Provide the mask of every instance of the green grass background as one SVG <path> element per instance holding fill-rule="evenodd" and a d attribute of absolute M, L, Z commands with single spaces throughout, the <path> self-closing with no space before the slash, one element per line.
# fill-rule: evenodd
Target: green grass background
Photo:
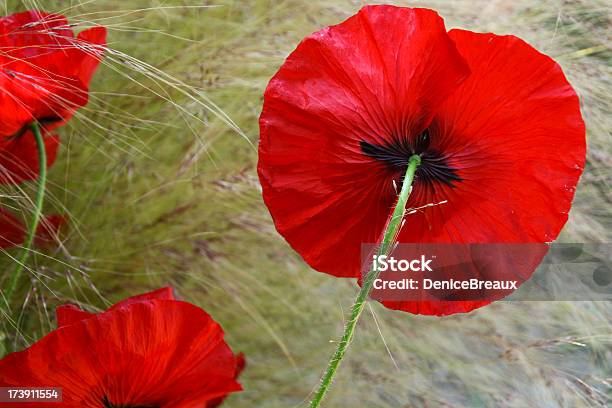
<path fill-rule="evenodd" d="M 33 7 L 61 12 L 84 27 L 93 22 L 108 26 L 111 51 L 92 84 L 92 101 L 61 132 L 63 142 L 56 165 L 51 170 L 46 211 L 70 214 L 70 223 L 57 250 L 46 251 L 30 259 L 29 283 L 21 287 L 19 302 L 13 306 L 22 311 L 23 330 L 8 330 L 2 335 L 20 348 L 54 328 L 53 306 L 74 301 L 91 310 L 99 310 L 124 297 L 164 285 L 172 284 L 183 298 L 206 309 L 223 327 L 233 350 L 245 352 L 249 364 L 241 379 L 245 391 L 228 398 L 225 407 L 302 407 L 316 384 L 341 332 L 343 319 L 356 293 L 355 283 L 312 272 L 277 234 L 262 200 L 256 173 L 258 121 L 264 87 L 290 51 L 309 33 L 343 20 L 365 3 L 345 0 L 92 1 L 24 0 L 0 2 L 4 14 Z M 611 399 L 611 304 L 603 302 L 500 302 L 469 314 L 440 318 L 417 316 L 387 310 L 375 303 L 366 308 L 352 345 L 326 403 L 327 407 L 604 407 Z M 560 242 L 610 242 L 611 87 L 610 2 L 597 0 L 556 1 L 461 0 L 392 2 L 438 9 L 449 27 L 518 35 L 557 60 L 580 95 L 588 133 L 588 163 Z M 27 184 L 20 189 L 2 189 L 2 204 L 17 209 L 26 220 L 32 212 L 30 201 L 36 184 Z M 2 271 L 10 271 L 14 249 L 2 255 Z"/>

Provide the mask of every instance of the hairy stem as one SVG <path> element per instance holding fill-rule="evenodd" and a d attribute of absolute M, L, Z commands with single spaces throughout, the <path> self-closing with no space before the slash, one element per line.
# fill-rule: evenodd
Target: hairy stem
<path fill-rule="evenodd" d="M 323 377 L 320 385 L 311 402 L 310 407 L 315 408 L 319 407 L 332 382 L 338 368 L 347 350 L 353 336 L 357 323 L 365 305 L 368 296 L 371 290 L 373 283 L 378 275 L 378 271 L 371 269 L 362 282 L 362 286 L 352 307 L 350 317 L 346 323 L 343 335 Z M 383 255 L 388 253 L 395 241 L 401 225 L 412 186 L 416 170 L 421 161 L 420 156 L 414 155 L 410 157 L 409 162 L 395 208 L 383 234 L 383 238 L 376 255 Z"/>
<path fill-rule="evenodd" d="M 4 294 L 7 305 L 10 309 L 11 298 L 18 284 L 32 247 L 41 216 L 44 199 L 46 182 L 47 162 L 45 145 L 41 131 L 38 123 L 34 122 L 31 126 L 36 142 L 38 151 L 39 174 L 38 185 L 34 205 L 34 212 L 28 228 L 27 236 L 22 248 L 21 256 L 18 258 L 16 267 L 10 279 Z"/>

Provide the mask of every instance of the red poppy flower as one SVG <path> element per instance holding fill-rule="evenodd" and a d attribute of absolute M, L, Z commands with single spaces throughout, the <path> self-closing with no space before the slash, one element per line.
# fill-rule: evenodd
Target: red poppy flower
<path fill-rule="evenodd" d="M 222 328 L 201 309 L 191 304 L 175 300 L 170 287 L 118 302 L 105 312 L 97 314 L 88 313 L 72 305 L 57 308 L 58 328 L 24 351 L 10 354 L 0 361 L 0 386 L 61 387 L 63 402 L 55 405 L 62 407 L 89 408 L 129 407 L 193 408 L 213 408 L 229 393 L 242 390 L 236 378 L 245 361 L 242 355 L 235 356 L 224 341 Z M 15 407 L 33 407 L 41 404 L 15 403 Z"/>
<path fill-rule="evenodd" d="M 377 243 L 397 198 L 397 189 L 412 154 L 421 156 L 408 206 L 418 210 L 409 214 L 397 240 L 401 243 L 514 243 L 549 242 L 555 239 L 566 221 L 576 185 L 585 162 L 585 131 L 577 97 L 558 64 L 518 38 L 456 30 L 447 33 L 441 18 L 432 10 L 369 5 L 341 24 L 324 29 L 305 38 L 277 72 L 266 89 L 261 117 L 258 172 L 265 200 L 277 229 L 315 270 L 341 277 L 360 277 L 361 243 Z M 387 302 L 390 307 L 421 314 L 447 314 L 469 311 L 488 302 Z"/>
<path fill-rule="evenodd" d="M 102 27 L 96 27 L 82 31 L 76 37 L 64 16 L 33 10 L 0 18 L 0 149 L 9 148 L 8 152 L 0 153 L 0 169 L 4 168 L 0 182 L 4 183 L 34 178 L 37 173 L 38 161 L 28 126 L 35 121 L 41 123 L 47 132 L 66 122 L 78 108 L 87 104 L 89 83 L 103 55 L 105 44 L 106 30 Z M 50 164 L 57 149 L 58 138 L 49 136 L 48 147 L 51 151 Z"/>
<path fill-rule="evenodd" d="M 7 210 L 0 208 L 0 249 L 5 249 L 21 245 L 25 242 L 27 231 L 26 227 L 23 222 Z M 44 247 L 55 241 L 60 229 L 66 222 L 66 217 L 58 214 L 54 214 L 43 218 L 37 227 L 34 243 L 39 247 Z"/>

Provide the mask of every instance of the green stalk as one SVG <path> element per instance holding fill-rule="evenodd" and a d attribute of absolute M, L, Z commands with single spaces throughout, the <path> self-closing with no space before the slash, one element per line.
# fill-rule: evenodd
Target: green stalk
<path fill-rule="evenodd" d="M 31 123 L 31 128 L 34 134 L 38 150 L 39 176 L 39 181 L 34 204 L 34 213 L 29 225 L 26 239 L 23 246 L 23 250 L 8 284 L 7 288 L 4 292 L 5 300 L 10 309 L 11 298 L 16 288 L 31 250 L 34 240 L 39 222 L 41 217 L 44 199 L 46 182 L 47 164 L 45 145 L 38 122 Z"/>
<path fill-rule="evenodd" d="M 354 303 L 351 309 L 351 314 L 345 326 L 343 335 L 323 377 L 320 385 L 311 402 L 310 407 L 315 408 L 319 407 L 332 382 L 338 368 L 347 350 L 353 336 L 356 326 L 374 282 L 379 273 L 373 267 L 362 282 L 362 286 Z M 401 225 L 412 186 L 416 170 L 421 161 L 420 156 L 414 155 L 410 157 L 408 166 L 399 196 L 391 218 L 388 223 L 383 235 L 383 239 L 377 252 L 377 255 L 383 255 L 388 253 L 395 241 Z"/>

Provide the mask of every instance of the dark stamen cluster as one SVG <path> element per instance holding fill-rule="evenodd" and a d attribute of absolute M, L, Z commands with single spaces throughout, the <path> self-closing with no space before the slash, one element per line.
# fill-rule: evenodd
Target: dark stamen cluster
<path fill-rule="evenodd" d="M 451 187 L 454 187 L 454 183 L 462 181 L 455 169 L 448 165 L 446 156 L 442 153 L 434 149 L 430 148 L 430 134 L 428 128 L 412 140 L 405 138 L 395 138 L 391 141 L 381 145 L 372 144 L 365 141 L 360 142 L 361 151 L 367 156 L 383 163 L 392 170 L 398 172 L 403 175 L 407 168 L 409 159 L 412 155 L 416 154 L 421 157 L 421 163 L 417 169 L 416 174 L 416 179 L 431 185 L 435 181 L 441 182 Z"/>
<path fill-rule="evenodd" d="M 158 406 L 148 405 L 131 405 L 115 404 L 110 402 L 108 398 L 108 396 L 104 396 L 102 401 L 103 405 L 104 408 L 162 408 Z"/>

